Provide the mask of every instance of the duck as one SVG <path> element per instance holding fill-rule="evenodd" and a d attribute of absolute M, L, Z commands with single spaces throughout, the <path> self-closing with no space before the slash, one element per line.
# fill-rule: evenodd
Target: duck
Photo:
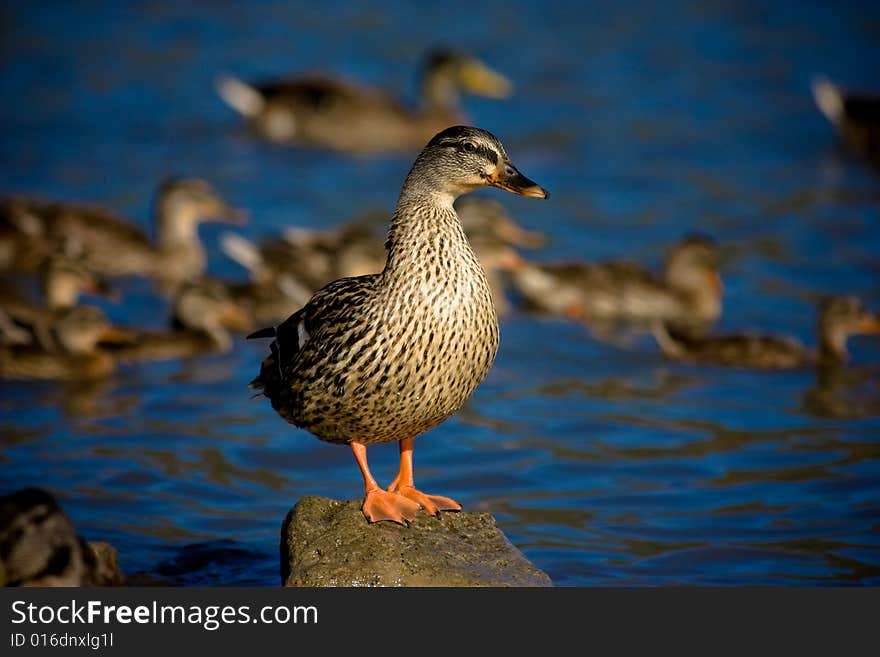
<path fill-rule="evenodd" d="M 241 225 L 248 218 L 245 212 L 226 203 L 206 181 L 196 178 L 170 178 L 161 183 L 156 193 L 154 218 L 157 238 L 154 243 L 141 229 L 103 207 L 21 197 L 13 197 L 0 202 L 0 224 L 5 224 L 8 232 L 17 226 L 27 226 L 28 232 L 24 237 L 20 230 L 18 236 L 29 244 L 29 259 L 23 262 L 20 257 L 14 265 L 36 268 L 45 258 L 58 254 L 77 259 L 90 271 L 100 276 L 148 276 L 157 280 L 161 288 L 170 292 L 179 282 L 200 276 L 205 271 L 206 255 L 197 233 L 199 223 L 208 220 Z"/>
<path fill-rule="evenodd" d="M 461 505 L 449 497 L 424 493 L 415 487 L 412 458 L 415 438 L 444 421 L 462 406 L 491 369 L 499 343 L 499 324 L 486 277 L 467 239 L 452 203 L 458 196 L 489 185 L 526 197 L 548 199 L 548 192 L 516 170 L 498 137 L 480 128 L 455 125 L 436 134 L 421 151 L 405 179 L 388 231 L 386 264 L 381 272 L 336 280 L 317 291 L 310 301 L 281 324 L 254 332 L 248 338 L 271 338 L 270 349 L 250 387 L 269 399 L 275 411 L 289 423 L 306 430 L 322 441 L 350 446 L 363 478 L 365 495 L 361 510 L 368 522 L 410 523 L 420 510 L 429 514 L 460 510 Z M 399 443 L 400 470 L 386 490 L 380 487 L 368 468 L 367 446 L 390 442 Z"/>
<path fill-rule="evenodd" d="M 123 585 L 125 578 L 113 556 L 116 552 L 106 544 L 88 543 L 78 536 L 74 526 L 53 495 L 46 490 L 34 487 L 21 489 L 0 497 L 0 586 L 53 587 L 112 586 Z"/>
<path fill-rule="evenodd" d="M 75 306 L 58 314 L 50 328 L 53 343 L 49 348 L 41 344 L 7 345 L 0 347 L 0 378 L 22 380 L 84 381 L 102 379 L 114 373 L 117 367 L 117 361 L 112 355 L 98 347 L 99 343 L 128 342 L 132 336 L 124 329 L 114 326 L 99 309 L 91 306 Z"/>
<path fill-rule="evenodd" d="M 164 330 L 127 330 L 128 339 L 124 341 L 114 340 L 101 342 L 100 346 L 118 362 L 124 364 L 190 358 L 209 353 L 227 353 L 233 348 L 233 339 L 229 331 L 246 331 L 254 327 L 242 308 L 232 300 L 222 282 L 208 279 L 183 283 L 175 293 L 172 300 L 170 329 Z"/>
<path fill-rule="evenodd" d="M 709 237 L 693 235 L 682 239 L 668 252 L 662 275 L 658 276 L 638 264 L 626 261 L 535 263 L 521 258 L 509 274 L 511 283 L 529 309 L 596 325 L 625 323 L 649 328 L 651 322 L 658 319 L 698 332 L 719 318 L 722 308 L 723 285 L 719 271 L 717 243 Z"/>
<path fill-rule="evenodd" d="M 228 105 L 244 117 L 248 125 L 261 136 L 273 142 L 331 149 L 344 152 L 367 153 L 400 150 L 414 150 L 420 147 L 438 130 L 460 122 L 459 95 L 463 91 L 493 98 L 507 98 L 513 88 L 509 80 L 474 57 L 446 49 L 436 49 L 426 55 L 421 74 L 421 106 L 414 110 L 388 91 L 332 76 L 319 74 L 249 83 L 230 76 L 221 76 L 216 83 L 217 92 Z"/>
<path fill-rule="evenodd" d="M 859 298 L 852 296 L 837 296 L 824 300 L 819 307 L 817 326 L 818 347 L 814 349 L 808 348 L 795 338 L 788 336 L 776 336 L 750 332 L 694 337 L 671 330 L 662 322 L 656 322 L 652 327 L 653 335 L 665 355 L 674 360 L 696 363 L 757 369 L 776 370 L 801 368 L 813 366 L 827 367 L 844 365 L 848 361 L 847 340 L 854 335 L 880 334 L 880 316 L 870 311 Z"/>
<path fill-rule="evenodd" d="M 880 94 L 858 93 L 848 92 L 824 76 L 817 76 L 812 82 L 811 88 L 815 102 L 819 110 L 833 126 L 844 143 L 855 153 L 868 158 L 880 166 Z"/>
<path fill-rule="evenodd" d="M 82 294 L 91 294 L 109 297 L 114 293 L 104 281 L 90 272 L 80 263 L 62 256 L 53 256 L 44 262 L 40 269 L 40 285 L 43 298 L 41 304 L 33 301 L 21 292 L 19 286 L 7 281 L 0 281 L 0 309 L 2 316 L 0 324 L 6 326 L 7 319 L 12 328 L 10 334 L 16 334 L 22 337 L 15 343 L 26 344 L 35 339 L 45 346 L 49 346 L 50 339 L 48 335 L 49 328 L 59 312 L 70 309 L 78 304 Z"/>

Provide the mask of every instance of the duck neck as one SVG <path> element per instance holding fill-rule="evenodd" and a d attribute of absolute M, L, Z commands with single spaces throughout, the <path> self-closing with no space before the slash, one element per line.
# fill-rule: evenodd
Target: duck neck
<path fill-rule="evenodd" d="M 180 204 L 167 202 L 159 206 L 156 217 L 158 246 L 162 250 L 168 250 L 182 246 L 193 247 L 199 245 L 198 231 L 199 215 L 193 208 Z"/>
<path fill-rule="evenodd" d="M 442 191 L 427 185 L 416 184 L 408 177 L 390 224 L 386 246 L 389 252 L 383 276 L 389 277 L 416 278 L 412 275 L 414 263 L 418 266 L 431 266 L 435 272 L 462 268 L 462 261 L 476 261 L 453 206 L 457 194 Z"/>
<path fill-rule="evenodd" d="M 426 72 L 421 85 L 422 108 L 424 112 L 434 114 L 457 114 L 460 102 L 460 97 L 458 85 L 451 75 L 443 69 Z"/>
<path fill-rule="evenodd" d="M 825 327 L 820 324 L 819 333 L 819 351 L 818 355 L 820 363 L 830 365 L 847 363 L 848 358 L 848 353 L 846 343 L 848 336 L 845 331 L 835 327 Z"/>

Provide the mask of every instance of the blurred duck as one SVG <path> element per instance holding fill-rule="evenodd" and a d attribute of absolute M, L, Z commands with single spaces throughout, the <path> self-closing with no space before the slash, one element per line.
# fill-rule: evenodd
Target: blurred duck
<path fill-rule="evenodd" d="M 52 495 L 42 489 L 28 488 L 0 497 L 0 586 L 58 587 L 107 586 L 123 584 L 124 578 L 115 559 L 115 550 L 104 544 L 89 544 L 78 536 L 71 522 Z"/>
<path fill-rule="evenodd" d="M 662 279 L 634 263 L 618 261 L 595 263 L 578 262 L 541 264 L 521 260 L 511 273 L 511 282 L 531 309 L 596 325 L 626 323 L 646 326 L 658 319 L 691 329 L 697 329 L 717 320 L 721 313 L 723 287 L 718 270 L 718 249 L 714 241 L 701 237 L 688 237 L 676 244 L 667 256 Z"/>
<path fill-rule="evenodd" d="M 493 98 L 507 98 L 511 92 L 511 82 L 475 58 L 444 50 L 429 53 L 422 68 L 420 108 L 412 109 L 388 91 L 325 75 L 315 75 L 273 80 L 252 84 L 230 77 L 221 77 L 217 82 L 217 91 L 224 101 L 243 116 L 260 135 L 272 141 L 355 152 L 370 152 L 421 148 L 436 132 L 463 120 L 459 107 L 459 96 L 462 91 Z"/>
<path fill-rule="evenodd" d="M 48 330 L 58 312 L 75 307 L 83 293 L 106 295 L 110 293 L 109 288 L 100 280 L 79 263 L 63 257 L 52 256 L 41 266 L 41 286 L 43 298 L 43 304 L 36 303 L 20 292 L 18 288 L 8 281 L 4 281 L 0 286 L 0 310 L 9 321 L 23 331 L 27 338 L 15 341 L 22 344 L 31 342 L 31 338 L 36 337 L 45 348 L 49 346 Z M 0 319 L 0 326 L 5 321 Z"/>
<path fill-rule="evenodd" d="M 184 284 L 176 291 L 172 303 L 171 329 L 154 331 L 144 330 L 130 332 L 130 338 L 127 342 L 102 345 L 117 361 L 128 363 L 186 358 L 214 352 L 228 352 L 234 343 L 228 330 L 247 331 L 251 326 L 250 320 L 240 307 L 232 301 L 223 285 L 217 281 L 202 280 Z"/>
<path fill-rule="evenodd" d="M 155 277 L 164 288 L 171 289 L 179 282 L 200 275 L 205 269 L 206 255 L 197 233 L 199 222 L 209 220 L 240 224 L 245 221 L 245 213 L 226 204 L 205 181 L 198 179 L 170 179 L 158 188 L 155 206 L 156 242 L 131 223 L 100 207 L 22 198 L 7 199 L 0 203 L 0 221 L 7 235 L 16 230 L 27 258 L 17 257 L 10 265 L 35 268 L 45 258 L 56 253 L 76 258 L 91 272 L 109 276 L 140 275 Z"/>
<path fill-rule="evenodd" d="M 871 158 L 880 165 L 880 94 L 863 94 L 849 93 L 839 87 L 827 78 L 819 77 L 812 82 L 812 90 L 815 101 L 822 114 L 830 121 L 846 145 L 856 153 Z"/>
<path fill-rule="evenodd" d="M 846 343 L 851 335 L 880 334 L 880 317 L 866 309 L 862 302 L 854 297 L 837 297 L 824 301 L 820 306 L 817 326 L 818 346 L 816 350 L 809 349 L 794 338 L 748 333 L 698 337 L 684 335 L 669 329 L 659 321 L 652 327 L 655 338 L 663 351 L 670 358 L 689 362 L 760 369 L 790 369 L 813 365 L 832 366 L 844 364 L 848 359 Z"/>
<path fill-rule="evenodd" d="M 0 377 L 11 379 L 55 380 L 76 381 L 100 379 L 114 373 L 117 364 L 115 359 L 103 349 L 98 348 L 98 342 L 114 343 L 130 341 L 131 335 L 125 331 L 112 326 L 100 310 L 87 306 L 78 306 L 59 312 L 50 328 L 51 345 L 9 345 L 0 347 Z"/>

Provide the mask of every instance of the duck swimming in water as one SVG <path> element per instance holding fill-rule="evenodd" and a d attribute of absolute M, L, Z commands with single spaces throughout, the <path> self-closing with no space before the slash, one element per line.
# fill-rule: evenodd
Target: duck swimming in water
<path fill-rule="evenodd" d="M 718 270 L 718 248 L 714 241 L 703 237 L 691 236 L 682 240 L 672 248 L 666 259 L 662 278 L 634 263 L 618 261 L 596 263 L 576 262 L 541 264 L 521 260 L 510 274 L 512 284 L 531 309 L 596 325 L 623 323 L 648 326 L 657 319 L 693 330 L 697 330 L 717 320 L 721 312 L 723 288 Z"/>
<path fill-rule="evenodd" d="M 403 185 L 388 234 L 386 267 L 379 273 L 337 280 L 325 286 L 302 308 L 279 326 L 256 332 L 249 337 L 272 337 L 271 351 L 251 385 L 271 400 L 274 409 L 287 421 L 309 431 L 323 441 L 350 445 L 363 475 L 365 487 L 364 515 L 371 522 L 386 520 L 402 523 L 412 520 L 419 509 L 432 514 L 461 507 L 450 498 L 422 493 L 414 487 L 412 457 L 414 438 L 444 421 L 461 407 L 489 371 L 498 346 L 499 334 L 497 317 L 485 275 L 464 233 L 452 203 L 458 196 L 489 184 L 528 197 L 548 198 L 547 192 L 515 169 L 498 139 L 487 131 L 456 125 L 437 134 L 418 156 Z M 367 445 L 399 441 L 401 470 L 387 490 L 381 489 L 367 467 Z"/>
<path fill-rule="evenodd" d="M 205 181 L 198 179 L 170 179 L 162 184 L 157 191 L 155 206 L 156 242 L 152 241 L 144 232 L 128 221 L 101 207 L 16 197 L 0 203 L 0 222 L 6 226 L 7 233 L 21 226 L 28 226 L 28 233 L 19 233 L 18 237 L 25 242 L 31 262 L 16 261 L 16 265 L 38 266 L 46 258 L 58 254 L 77 259 L 88 271 L 105 276 L 141 275 L 153 277 L 167 290 L 187 279 L 201 275 L 205 270 L 206 255 L 197 233 L 199 223 L 208 220 L 240 224 L 246 219 L 245 213 L 226 204 Z"/>
<path fill-rule="evenodd" d="M 156 361 L 195 357 L 203 354 L 228 352 L 234 345 L 229 330 L 244 331 L 252 328 L 250 320 L 239 305 L 233 302 L 222 283 L 209 280 L 183 283 L 176 291 L 172 300 L 172 311 L 171 328 L 167 330 L 131 330 L 127 341 L 100 345 L 118 361 L 124 363 Z"/>
<path fill-rule="evenodd" d="M 670 330 L 659 321 L 653 327 L 654 336 L 664 353 L 672 359 L 696 363 L 762 369 L 790 369 L 815 365 L 832 366 L 844 364 L 848 359 L 846 344 L 849 336 L 876 334 L 880 333 L 880 317 L 868 310 L 860 300 L 854 297 L 835 297 L 821 303 L 817 325 L 818 349 L 813 350 L 806 347 L 794 338 L 748 333 L 693 337 Z"/>
<path fill-rule="evenodd" d="M 495 98 L 506 98 L 511 92 L 511 82 L 475 58 L 458 53 L 440 50 L 428 54 L 423 67 L 420 108 L 412 109 L 387 91 L 328 76 L 316 75 L 274 80 L 252 84 L 230 77 L 221 77 L 217 83 L 217 90 L 224 101 L 241 114 L 260 135 L 272 141 L 354 152 L 372 152 L 420 148 L 435 132 L 462 121 L 458 95 L 463 91 Z"/>
<path fill-rule="evenodd" d="M 53 343 L 50 349 L 40 344 L 0 346 L 0 378 L 27 380 L 83 381 L 100 379 L 110 375 L 116 370 L 117 362 L 113 356 L 98 346 L 99 342 L 125 342 L 131 339 L 131 334 L 112 325 L 99 309 L 88 306 L 76 306 L 58 314 L 50 329 Z"/>
<path fill-rule="evenodd" d="M 880 166 L 880 94 L 855 93 L 847 92 L 826 77 L 817 77 L 812 84 L 812 92 L 818 108 L 834 127 L 842 140 L 853 152 L 870 159 L 876 164 Z"/>

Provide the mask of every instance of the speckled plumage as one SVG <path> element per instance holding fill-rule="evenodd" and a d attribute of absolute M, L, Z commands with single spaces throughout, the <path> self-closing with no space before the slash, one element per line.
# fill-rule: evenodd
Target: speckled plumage
<path fill-rule="evenodd" d="M 439 424 L 461 407 L 489 371 L 499 344 L 498 322 L 488 283 L 452 205 L 459 194 L 490 184 L 522 194 L 546 198 L 546 192 L 520 174 L 510 163 L 499 141 L 491 134 L 474 128 L 454 127 L 439 133 L 420 154 L 404 184 L 388 234 L 386 266 L 381 273 L 336 280 L 318 291 L 306 306 L 276 328 L 258 332 L 254 337 L 275 337 L 253 386 L 262 391 L 283 418 L 328 442 L 365 445 L 393 441 L 407 441 Z M 368 499 L 376 484 L 365 470 Z M 405 514 L 378 518 L 403 521 Z"/>

